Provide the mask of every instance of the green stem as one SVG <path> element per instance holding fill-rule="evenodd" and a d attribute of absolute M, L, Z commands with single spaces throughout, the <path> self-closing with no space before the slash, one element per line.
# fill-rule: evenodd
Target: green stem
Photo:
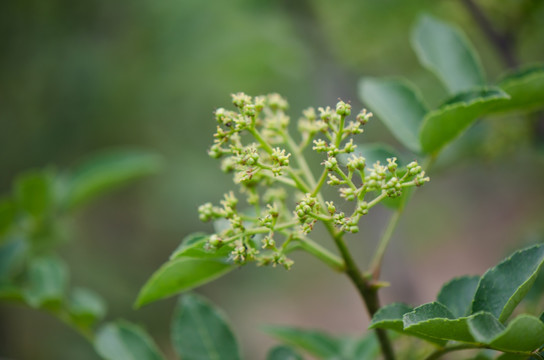
<path fill-rule="evenodd" d="M 300 150 L 297 146 L 295 142 L 289 134 L 285 131 L 283 133 L 283 137 L 288 147 L 296 161 L 302 171 L 304 177 L 311 188 L 316 188 L 316 182 L 312 172 Z"/>
<path fill-rule="evenodd" d="M 349 177 L 341 170 L 339 166 L 335 166 L 334 169 L 334 171 L 340 175 L 341 177 L 352 190 L 357 191 L 357 187 L 355 185 L 352 181 L 350 177 Z"/>
<path fill-rule="evenodd" d="M 248 128 L 248 130 L 251 134 L 259 143 L 268 154 L 272 154 L 273 153 L 273 149 L 272 148 L 262 137 L 259 131 L 254 128 Z"/>
<path fill-rule="evenodd" d="M 314 197 L 319 193 L 327 178 L 328 170 L 326 169 L 324 169 L 317 184 L 314 189 L 311 195 Z"/>
<path fill-rule="evenodd" d="M 336 148 L 340 148 L 339 147 L 342 141 L 343 129 L 344 131 L 345 116 L 343 115 L 341 116 L 340 117 L 340 121 L 337 134 L 336 133 L 335 144 Z"/>
<path fill-rule="evenodd" d="M 346 267 L 342 259 L 336 255 L 332 253 L 322 246 L 312 240 L 308 238 L 302 238 L 298 243 L 300 247 L 324 262 L 332 268 L 337 271 L 341 272 L 345 271 Z"/>
<path fill-rule="evenodd" d="M 380 307 L 380 304 L 377 289 L 371 282 L 364 278 L 353 258 L 343 239 L 343 232 L 335 230 L 334 225 L 330 222 L 324 223 L 327 230 L 333 239 L 345 263 L 345 272 L 359 293 L 365 305 L 371 319 Z M 391 343 L 385 329 L 375 329 L 376 334 L 385 360 L 394 360 L 395 357 Z"/>
<path fill-rule="evenodd" d="M 380 240 L 376 251 L 372 259 L 370 267 L 370 271 L 373 279 L 378 280 L 380 276 L 381 267 L 384 255 L 388 245 L 391 239 L 400 217 L 402 213 L 402 207 L 395 211 L 390 220 L 387 226 L 385 231 Z"/>
<path fill-rule="evenodd" d="M 367 208 L 369 209 L 375 206 L 376 205 L 385 198 L 387 197 L 387 194 L 384 190 L 381 194 L 369 202 L 368 201 Z"/>

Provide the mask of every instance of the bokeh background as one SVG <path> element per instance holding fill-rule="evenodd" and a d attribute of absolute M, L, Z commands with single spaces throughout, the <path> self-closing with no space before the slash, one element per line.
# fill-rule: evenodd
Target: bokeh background
<path fill-rule="evenodd" d="M 430 105 L 438 105 L 446 95 L 439 82 L 419 65 L 409 43 L 410 28 L 422 11 L 460 25 L 477 48 L 490 81 L 496 80 L 509 66 L 489 40 L 463 0 L 402 1 L 252 0 L 136 0 L 132 1 L 4 0 L 0 4 L 0 194 L 9 192 L 16 174 L 28 169 L 54 165 L 60 169 L 69 168 L 94 151 L 123 146 L 146 148 L 162 155 L 165 164 L 161 173 L 92 203 L 73 218 L 73 239 L 60 250 L 72 269 L 71 284 L 93 288 L 109 302 L 108 319 L 125 318 L 145 326 L 167 355 L 173 356 L 168 337 L 170 316 L 176 299 L 165 300 L 136 311 L 131 308 L 139 288 L 187 234 L 197 231 L 211 231 L 211 225 L 200 223 L 195 209 L 204 202 L 217 202 L 232 186 L 231 177 L 221 173 L 217 161 L 206 156 L 214 130 L 213 109 L 230 104 L 230 93 L 243 91 L 252 95 L 279 92 L 288 99 L 293 120 L 308 106 L 334 105 L 339 97 L 350 102 L 357 111 L 363 106 L 357 95 L 357 82 L 363 76 L 404 76 L 419 86 Z M 541 113 L 482 120 L 431 172 L 432 182 L 419 191 L 407 208 L 385 261 L 383 277 L 392 287 L 383 290 L 383 302 L 404 301 L 415 304 L 432 300 L 443 282 L 462 274 L 480 274 L 520 244 L 538 239 L 543 234 L 544 130 Z M 294 255 L 296 263 L 291 271 L 248 266 L 198 290 L 227 311 L 247 359 L 261 359 L 273 341 L 258 329 L 268 323 L 313 327 L 335 334 L 361 334 L 369 321 L 350 283 L 306 254 Z M 52 317 L 24 308 L 0 303 L 0 359 L 98 359 L 89 344 Z M 544 62 L 544 0 L 475 0 L 497 30 L 511 37 L 511 54 L 519 65 Z M 362 234 L 348 239 L 362 265 L 367 260 L 391 212 L 382 207 L 363 220 Z M 366 142 L 383 141 L 403 150 L 376 118 L 361 137 Z M 326 245 L 327 237 L 317 234 L 316 238 Z"/>

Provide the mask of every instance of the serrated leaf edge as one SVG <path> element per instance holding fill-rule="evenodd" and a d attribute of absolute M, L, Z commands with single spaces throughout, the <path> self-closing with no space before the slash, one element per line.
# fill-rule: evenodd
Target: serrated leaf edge
<path fill-rule="evenodd" d="M 492 267 L 485 272 L 481 277 L 472 302 L 471 309 L 472 314 L 476 314 L 473 309 L 476 298 L 477 293 L 483 278 L 489 273 L 495 269 L 502 264 L 510 261 L 515 256 L 523 252 L 528 251 L 533 248 L 543 247 L 544 244 L 533 245 L 516 251 L 506 258 L 501 261 L 497 265 Z M 523 282 L 520 286 L 519 285 L 514 293 L 530 281 L 534 274 L 538 273 L 544 264 L 544 259 L 537 268 L 532 274 L 527 281 Z M 512 296 L 511 296 L 506 303 L 498 318 L 502 323 L 508 319 L 501 319 L 505 309 L 506 305 L 510 303 Z M 535 279 L 532 279 L 533 282 Z M 478 313 L 482 311 L 478 311 Z"/>

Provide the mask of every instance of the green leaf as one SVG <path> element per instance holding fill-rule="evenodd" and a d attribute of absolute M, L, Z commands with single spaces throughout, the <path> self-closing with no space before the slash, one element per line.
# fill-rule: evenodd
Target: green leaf
<path fill-rule="evenodd" d="M 410 84 L 403 80 L 384 80 L 369 78 L 365 78 L 359 84 L 359 94 L 363 102 L 375 113 L 376 113 L 397 139 L 401 143 L 413 152 L 420 152 L 420 144 L 418 133 L 421 123 L 427 111 L 426 107 L 423 103 L 418 91 Z"/>
<path fill-rule="evenodd" d="M 485 84 L 484 76 L 480 62 L 476 52 L 464 34 L 456 27 L 428 15 L 423 15 L 419 19 L 412 32 L 411 37 L 412 45 L 422 65 L 434 73 L 443 83 L 451 94 L 467 90 L 476 86 L 480 86 Z"/>
<path fill-rule="evenodd" d="M 271 349 L 268 353 L 266 359 L 269 360 L 303 360 L 303 357 L 292 349 L 292 348 L 286 346 L 280 345 L 282 346 L 277 346 Z"/>
<path fill-rule="evenodd" d="M 429 153 L 436 153 L 443 147 L 459 136 L 476 120 L 480 117 L 490 113 L 499 105 L 507 100 L 510 97 L 505 92 L 498 88 L 482 88 L 460 94 L 448 101 L 438 109 L 427 114 L 422 124 L 420 132 L 421 145 L 424 152 Z"/>
<path fill-rule="evenodd" d="M 534 282 L 539 270 L 544 262 L 544 245 L 540 244 L 516 252 L 496 266 L 488 270 L 482 277 L 475 294 L 472 306 L 472 313 L 483 311 L 489 312 L 504 323 L 518 304 L 525 296 Z"/>
<path fill-rule="evenodd" d="M 184 360 L 236 360 L 240 359 L 240 355 L 237 343 L 233 333 L 228 324 L 224 315 L 205 299 L 199 296 L 192 294 L 185 294 L 179 301 L 173 318 L 171 335 L 172 339 L 172 343 L 177 354 Z"/>
<path fill-rule="evenodd" d="M 0 199 L 0 238 L 5 234 L 6 234 L 13 224 L 15 218 L 16 208 L 13 200 L 8 198 Z"/>
<path fill-rule="evenodd" d="M 216 259 L 199 259 L 195 258 L 181 257 L 169 261 L 164 264 L 154 273 L 141 290 L 135 304 L 137 308 L 159 299 L 171 296 L 184 291 L 187 291 L 216 279 L 235 268 L 235 266 Z"/>
<path fill-rule="evenodd" d="M 164 359 L 151 337 L 140 327 L 130 323 L 122 321 L 117 321 L 119 322 L 106 324 L 98 332 L 95 341 L 95 348 L 97 352 L 103 359 L 110 360 L 159 360 Z"/>
<path fill-rule="evenodd" d="M 15 182 L 15 199 L 18 206 L 24 211 L 35 217 L 42 217 L 52 207 L 54 199 L 52 184 L 52 176 L 49 172 L 41 171 L 34 171 L 32 172 L 26 173 L 18 177 Z"/>
<path fill-rule="evenodd" d="M 369 329 L 379 328 L 388 329 L 399 331 L 403 331 L 403 318 L 404 314 L 414 311 L 411 306 L 401 303 L 393 303 L 380 308 L 374 315 L 370 324 Z"/>
<path fill-rule="evenodd" d="M 403 303 L 393 303 L 379 309 L 373 317 L 369 329 L 380 328 L 393 330 L 411 336 L 415 336 L 434 343 L 441 345 L 445 344 L 445 341 L 424 335 L 410 330 L 404 329 L 404 323 L 403 319 L 404 315 L 413 311 L 413 308 Z"/>
<path fill-rule="evenodd" d="M 23 268 L 24 259 L 26 258 L 28 247 L 27 243 L 21 238 L 15 238 L 1 245 L 0 246 L 0 281 L 4 279 L 10 279 L 18 272 Z"/>
<path fill-rule="evenodd" d="M 64 296 L 68 280 L 68 271 L 66 266 L 58 257 L 48 256 L 33 259 L 28 268 L 27 281 L 27 286 L 24 291 L 25 299 L 30 306 L 37 307 L 45 307 L 52 308 L 57 307 L 62 303 Z"/>
<path fill-rule="evenodd" d="M 341 353 L 341 346 L 338 340 L 322 332 L 314 330 L 309 330 L 283 326 L 273 326 L 269 325 L 264 328 L 264 331 L 268 334 L 286 344 L 305 351 L 314 356 L 324 359 L 331 359 L 336 358 L 338 359 Z"/>
<path fill-rule="evenodd" d="M 502 79 L 497 85 L 503 90 L 510 95 L 511 100 L 500 105 L 496 110 L 497 112 L 518 111 L 522 111 L 526 112 L 544 107 L 544 66 L 540 66 L 518 71 Z"/>
<path fill-rule="evenodd" d="M 183 238 L 179 245 L 170 256 L 170 260 L 178 256 L 178 254 L 183 253 L 185 249 L 193 245 L 198 243 L 203 240 L 207 240 L 210 236 L 206 234 L 201 232 L 197 232 L 188 235 Z"/>
<path fill-rule="evenodd" d="M 490 346 L 491 348 L 503 351 L 532 351 L 538 348 L 544 344 L 544 324 L 536 317 L 524 314 L 520 315 L 510 322 L 506 328 L 494 317 L 488 313 L 480 313 L 469 319 L 469 324 L 470 330 L 474 337 L 477 341 Z"/>
<path fill-rule="evenodd" d="M 212 259 L 226 263 L 230 262 L 228 258 L 232 250 L 229 246 L 224 246 L 218 249 L 211 249 L 207 248 L 207 243 L 210 236 L 202 233 L 196 233 L 189 235 L 183 239 L 181 243 L 175 251 L 170 255 L 170 260 L 186 257 L 205 259 L 207 258 Z"/>
<path fill-rule="evenodd" d="M 106 313 L 106 304 L 102 298 L 94 292 L 88 289 L 80 288 L 75 288 L 72 292 L 69 304 L 69 312 L 72 317 L 78 324 L 87 325 L 91 325 L 103 318 Z"/>
<path fill-rule="evenodd" d="M 102 153 L 95 156 L 80 166 L 75 169 L 68 179 L 66 201 L 67 208 L 74 208 L 83 204 L 101 195 L 133 180 L 148 175 L 156 173 L 159 169 L 160 165 L 160 159 L 156 154 L 139 150 L 119 150 Z"/>
<path fill-rule="evenodd" d="M 467 342 L 475 342 L 468 328 L 468 318 L 462 318 L 456 319 L 452 313 L 443 305 L 437 302 L 433 302 L 419 306 L 411 312 L 405 314 L 403 318 L 404 330 L 412 332 L 433 338 L 447 340 L 453 340 Z"/>
<path fill-rule="evenodd" d="M 480 278 L 479 276 L 465 276 L 456 278 L 445 284 L 440 291 L 437 297 L 437 301 L 446 306 L 456 318 L 467 316 L 471 313 L 472 300 L 476 291 Z"/>

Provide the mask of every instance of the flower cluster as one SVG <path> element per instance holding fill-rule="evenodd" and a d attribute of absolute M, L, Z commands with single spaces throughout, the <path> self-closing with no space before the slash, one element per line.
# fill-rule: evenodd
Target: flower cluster
<path fill-rule="evenodd" d="M 430 180 L 416 161 L 402 167 L 395 156 L 368 165 L 364 152 L 357 153 L 353 136 L 363 132 L 363 127 L 373 115 L 365 110 L 355 116 L 355 121 L 346 120 L 351 114 L 351 104 L 339 100 L 335 108 L 307 108 L 298 122 L 299 140 L 295 140 L 288 131 L 290 119 L 285 113 L 288 103 L 278 94 L 254 97 L 240 93 L 232 95 L 232 102 L 238 111 L 230 111 L 220 107 L 214 113 L 218 124 L 213 144 L 209 151 L 210 156 L 222 159 L 222 170 L 234 174 L 234 182 L 240 185 L 240 193 L 245 194 L 247 203 L 252 206 L 250 211 L 240 211 L 237 199 L 233 192 L 226 194 L 219 207 L 208 203 L 199 208 L 200 220 L 207 221 L 222 219 L 227 220 L 228 225 L 209 238 L 208 247 L 213 251 L 226 246 L 229 250 L 231 260 L 241 265 L 254 260 L 260 265 L 281 265 L 289 269 L 293 263 L 286 255 L 298 246 L 310 241 L 309 236 L 318 220 L 340 232 L 358 233 L 360 218 L 383 199 L 400 197 L 406 187 L 419 186 Z M 338 209 L 332 200 L 325 201 L 321 191 L 325 184 L 337 188 L 339 197 L 345 202 L 356 203 L 349 215 Z M 321 176 L 316 179 L 303 154 L 311 144 L 314 151 L 325 154 L 322 164 Z M 292 202 L 292 198 L 298 198 L 298 202 Z"/>

